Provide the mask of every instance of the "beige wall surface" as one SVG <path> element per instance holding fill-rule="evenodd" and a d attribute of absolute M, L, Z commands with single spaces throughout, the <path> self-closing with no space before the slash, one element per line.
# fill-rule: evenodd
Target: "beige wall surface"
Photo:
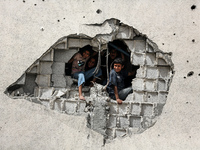
<path fill-rule="evenodd" d="M 64 149 L 68 150 L 83 149 L 108 149 L 117 150 L 121 149 L 154 150 L 182 149 L 187 150 L 193 149 L 194 150 L 200 149 L 200 98 L 200 32 L 199 28 L 200 22 L 200 2 L 197 0 L 129 0 L 112 0 L 108 1 L 104 0 L 61 0 L 57 1 L 53 0 L 2 0 L 0 3 L 0 42 L 1 44 L 0 57 L 0 149 Z M 126 24 L 135 28 L 140 32 L 147 35 L 149 39 L 156 43 L 161 50 L 165 52 L 172 52 L 172 60 L 174 64 L 175 74 L 169 92 L 168 99 L 161 115 L 155 125 L 144 132 L 140 134 L 133 134 L 129 137 L 117 138 L 103 146 L 103 137 L 99 134 L 91 130 L 86 127 L 86 121 L 85 117 L 65 115 L 48 109 L 43 106 L 23 100 L 17 99 L 11 99 L 3 93 L 7 87 L 18 79 L 30 65 L 61 37 L 76 33 L 83 33 L 92 37 L 99 33 L 109 33 L 109 29 L 91 28 L 86 27 L 85 24 L 91 24 L 100 23 L 111 18 L 115 18 Z M 195 73 L 191 76 L 186 76 L 191 71 Z M 196 5 L 195 9 L 191 9 L 191 5 Z M 99 8 L 102 12 L 100 13 L 96 12 Z"/>

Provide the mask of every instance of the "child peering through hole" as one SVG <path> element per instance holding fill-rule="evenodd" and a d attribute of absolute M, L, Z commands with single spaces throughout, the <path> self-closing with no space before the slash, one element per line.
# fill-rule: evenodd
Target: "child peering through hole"
<path fill-rule="evenodd" d="M 91 54 L 91 51 L 86 47 L 83 51 L 82 55 L 81 52 L 76 53 L 68 62 L 68 63 L 72 63 L 72 67 L 71 76 L 73 78 L 78 79 L 79 98 L 81 100 L 85 100 L 85 98 L 82 94 L 82 88 L 86 80 L 87 80 L 92 77 L 92 76 L 97 77 L 102 75 L 101 69 L 100 68 L 96 74 L 94 73 L 95 69 L 96 59 L 92 57 L 93 58 L 89 58 Z M 87 65 L 87 71 L 85 71 L 85 65 L 88 59 L 89 59 Z M 95 81 L 95 77 L 94 80 L 92 81 Z M 95 63 L 94 61 L 95 59 Z"/>
<path fill-rule="evenodd" d="M 128 95 L 129 94 L 133 92 L 132 88 L 131 86 L 126 88 L 125 87 L 125 82 L 124 82 L 126 77 L 128 76 L 132 76 L 135 72 L 134 71 L 130 72 L 128 72 L 125 70 L 124 69 L 124 62 L 122 58 L 116 58 L 113 62 L 113 68 L 110 72 L 109 79 L 109 83 L 107 87 L 107 91 L 112 99 L 116 100 L 118 104 L 120 104 L 125 100 Z"/>
<path fill-rule="evenodd" d="M 109 53 L 110 53 L 108 57 L 108 66 L 106 67 L 106 53 L 103 54 L 102 59 L 102 65 L 101 69 L 102 67 L 102 73 L 103 71 L 102 76 L 102 84 L 105 85 L 106 85 L 107 79 L 107 67 L 108 67 L 108 72 L 110 72 L 110 66 L 115 59 L 118 58 L 122 58 L 124 61 L 124 54 L 119 52 L 119 51 L 116 50 L 116 48 L 110 46 L 108 47 L 109 49 Z"/>

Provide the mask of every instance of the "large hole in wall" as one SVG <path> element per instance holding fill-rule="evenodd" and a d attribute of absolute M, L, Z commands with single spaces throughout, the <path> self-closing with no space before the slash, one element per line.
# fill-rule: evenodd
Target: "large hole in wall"
<path fill-rule="evenodd" d="M 18 80 L 7 88 L 5 92 L 9 97 L 16 99 L 21 98 L 44 105 L 49 108 L 70 115 L 78 115 L 87 116 L 87 126 L 92 129 L 102 134 L 107 140 L 111 140 L 117 137 L 123 137 L 132 133 L 141 133 L 155 124 L 159 115 L 161 115 L 164 104 L 165 105 L 173 75 L 173 64 L 171 60 L 171 53 L 162 52 L 146 35 L 144 35 L 132 27 L 122 23 L 116 19 L 110 19 L 97 26 L 101 27 L 105 24 L 109 24 L 112 29 L 112 32 L 108 34 L 97 34 L 94 38 L 83 34 L 78 35 L 76 34 L 67 36 L 60 39 L 53 45 L 37 60 L 32 64 Z M 126 79 L 126 86 L 132 86 L 133 93 L 129 94 L 125 101 L 121 104 L 117 104 L 115 100 L 110 99 L 105 88 L 107 81 L 107 76 L 112 59 L 110 59 L 112 51 L 116 51 L 118 57 L 124 57 L 126 70 L 135 72 L 135 74 Z M 79 100 L 78 93 L 77 81 L 71 77 L 71 65 L 68 61 L 77 53 L 82 53 L 85 49 L 89 50 L 92 56 L 96 58 L 96 69 L 102 69 L 103 75 L 99 77 L 93 87 L 89 87 L 91 82 L 87 81 L 83 89 L 86 101 Z"/>

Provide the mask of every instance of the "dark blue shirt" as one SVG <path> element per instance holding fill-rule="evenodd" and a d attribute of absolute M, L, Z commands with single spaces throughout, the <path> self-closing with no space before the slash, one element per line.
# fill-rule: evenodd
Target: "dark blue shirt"
<path fill-rule="evenodd" d="M 112 99 L 116 99 L 115 97 L 114 90 L 114 86 L 117 86 L 118 92 L 125 88 L 124 81 L 124 80 L 127 76 L 128 75 L 127 72 L 126 72 L 123 70 L 122 70 L 119 72 L 118 73 L 114 71 L 116 70 L 112 69 L 109 76 L 109 81 L 110 79 L 108 86 L 107 85 L 107 90 L 109 94 L 109 95 Z"/>

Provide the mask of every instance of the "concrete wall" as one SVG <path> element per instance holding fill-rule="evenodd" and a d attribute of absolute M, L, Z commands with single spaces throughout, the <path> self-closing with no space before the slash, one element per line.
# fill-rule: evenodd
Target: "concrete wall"
<path fill-rule="evenodd" d="M 200 62 L 198 58 L 200 45 L 199 42 L 200 36 L 199 25 L 200 21 L 199 14 L 199 1 L 153 1 L 148 0 L 140 1 L 112 1 L 108 2 L 104 1 L 89 0 L 85 1 L 61 1 L 39 0 L 31 1 L 21 0 L 13 1 L 9 0 L 0 2 L 0 8 L 1 31 L 0 38 L 1 42 L 0 61 L 1 74 L 0 99 L 0 149 L 199 149 L 200 145 L 198 141 L 199 137 L 199 115 L 200 111 L 199 94 L 199 87 L 200 71 L 198 67 Z M 99 33 L 105 34 L 110 32 L 110 28 L 106 26 L 104 28 L 94 27 L 91 29 L 83 24 L 91 24 L 100 23 L 111 18 L 115 18 L 126 24 L 135 28 L 140 32 L 147 35 L 149 39 L 156 43 L 161 50 L 165 52 L 172 52 L 172 60 L 174 64 L 175 74 L 170 88 L 168 97 L 162 113 L 154 126 L 139 134 L 132 134 L 132 136 L 123 138 L 117 138 L 103 147 L 103 137 L 99 134 L 91 130 L 86 127 L 86 122 L 85 117 L 64 115 L 47 109 L 43 106 L 23 100 L 14 100 L 7 97 L 3 92 L 7 87 L 19 78 L 30 65 L 61 37 L 76 33 L 83 33 L 92 37 Z M 195 71 L 191 77 L 186 75 L 191 71 Z M 196 5 L 195 9 L 191 9 L 191 5 Z"/>

